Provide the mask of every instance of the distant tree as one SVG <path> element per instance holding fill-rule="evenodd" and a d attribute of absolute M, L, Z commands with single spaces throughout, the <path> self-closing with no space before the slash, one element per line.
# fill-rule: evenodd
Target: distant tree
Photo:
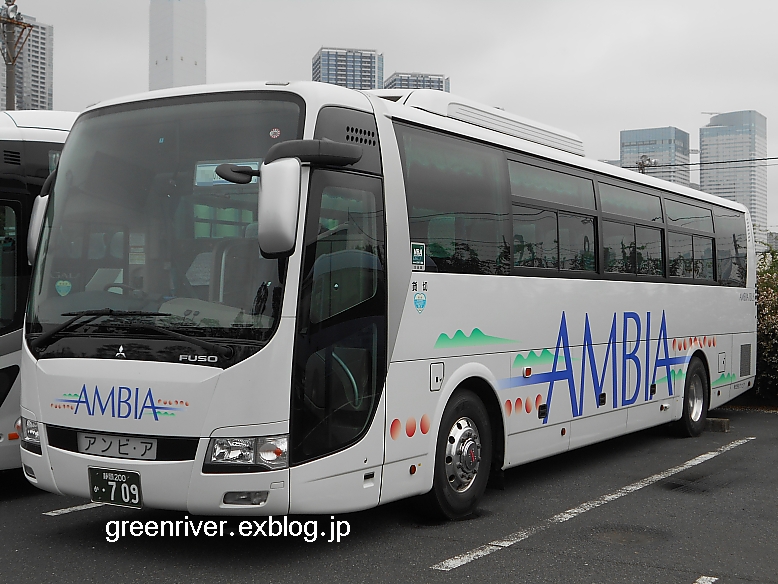
<path fill-rule="evenodd" d="M 756 295 L 757 307 L 757 362 L 755 387 L 757 395 L 764 398 L 778 398 L 778 250 L 768 245 L 766 250 L 758 254 Z"/>

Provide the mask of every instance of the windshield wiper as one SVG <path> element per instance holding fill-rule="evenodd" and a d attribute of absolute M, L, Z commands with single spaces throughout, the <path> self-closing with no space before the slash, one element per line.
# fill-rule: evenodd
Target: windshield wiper
<path fill-rule="evenodd" d="M 60 316 L 70 316 L 71 318 L 48 331 L 41 334 L 30 342 L 30 347 L 35 349 L 82 318 L 85 317 L 92 317 L 80 324 L 86 324 L 102 316 L 170 316 L 169 313 L 152 312 L 142 311 L 127 311 L 105 308 L 103 309 L 96 309 L 64 313 Z"/>
<path fill-rule="evenodd" d="M 231 347 L 225 347 L 212 342 L 201 339 L 193 336 L 180 333 L 148 323 L 132 323 L 129 329 L 143 329 L 152 330 L 165 335 L 197 345 L 203 348 L 217 352 L 222 358 L 229 359 L 233 356 L 234 352 Z"/>

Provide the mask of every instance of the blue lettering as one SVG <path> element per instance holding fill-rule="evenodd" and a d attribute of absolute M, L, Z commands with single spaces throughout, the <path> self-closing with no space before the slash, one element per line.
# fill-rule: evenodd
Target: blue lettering
<path fill-rule="evenodd" d="M 158 421 L 158 415 L 157 410 L 155 406 L 151 388 L 149 388 L 146 395 L 144 399 L 143 405 L 137 414 L 137 419 L 141 419 L 144 412 L 147 408 L 150 409 L 154 417 L 155 421 Z M 137 401 L 137 392 L 136 394 L 136 403 Z"/>
<path fill-rule="evenodd" d="M 547 412 L 542 424 L 548 423 L 548 413 L 550 410 L 554 384 L 558 381 L 567 381 L 573 412 L 577 411 L 576 395 L 573 376 L 572 361 L 570 354 L 568 336 L 565 313 L 563 312 L 558 336 L 552 369 L 550 376 L 548 393 L 546 402 L 547 408 Z M 560 371 L 557 368 L 560 347 L 562 348 L 565 362 L 565 369 Z"/>
<path fill-rule="evenodd" d="M 649 381 L 650 348 L 650 342 L 651 338 L 650 334 L 651 326 L 651 313 L 647 312 L 645 344 L 645 372 L 644 379 L 645 395 L 644 400 L 648 401 L 652 399 L 649 389 L 650 388 Z"/>
<path fill-rule="evenodd" d="M 601 376 L 599 376 L 594 351 L 588 314 L 586 316 L 582 355 L 582 362 L 581 383 L 579 392 L 580 402 L 578 409 L 573 408 L 573 416 L 577 417 L 583 414 L 586 367 L 587 357 L 591 367 L 591 376 L 594 388 L 595 400 L 599 409 L 599 398 L 603 387 L 609 360 L 611 361 L 612 377 L 613 407 L 617 408 L 616 340 L 616 313 L 614 313 Z"/>
<path fill-rule="evenodd" d="M 132 394 L 132 390 L 128 387 L 120 386 L 118 393 L 118 418 L 129 418 L 132 412 L 132 405 L 130 401 Z M 122 414 L 122 405 L 126 405 L 126 414 Z M 122 398 L 123 390 L 126 390 L 127 394 L 125 399 Z"/>
<path fill-rule="evenodd" d="M 663 310 L 656 351 L 652 379 L 652 384 L 656 382 L 656 377 L 657 369 L 664 367 L 666 371 L 666 376 L 669 397 L 673 395 L 673 390 L 671 370 L 671 366 L 673 362 L 669 355 L 668 341 L 665 314 Z M 659 356 L 661 347 L 664 349 L 664 358 L 660 359 Z"/>
<path fill-rule="evenodd" d="M 641 366 L 639 357 L 637 355 L 641 341 L 641 323 L 639 315 L 633 312 L 625 312 L 623 322 L 623 358 L 622 363 L 623 367 L 622 372 L 622 398 L 621 405 L 632 405 L 637 399 L 641 382 Z M 636 381 L 634 393 L 630 398 L 627 398 L 627 386 L 628 368 L 627 361 L 631 361 L 635 363 L 636 367 Z M 628 326 L 628 320 L 632 320 L 636 323 L 637 331 L 635 345 L 632 352 L 627 352 Z"/>
<path fill-rule="evenodd" d="M 82 403 L 86 408 L 88 416 L 94 416 L 93 410 L 90 405 L 85 384 L 84 384 L 80 393 L 75 409 L 74 414 L 77 414 L 80 407 Z M 97 386 L 94 390 L 97 391 Z"/>
<path fill-rule="evenodd" d="M 98 406 L 102 415 L 105 415 L 109 402 L 111 406 L 111 417 L 115 417 L 115 412 L 114 393 L 115 389 L 113 386 L 104 404 L 103 402 L 102 402 L 98 386 L 95 387 L 92 404 L 92 409 L 93 413 L 97 413 Z"/>

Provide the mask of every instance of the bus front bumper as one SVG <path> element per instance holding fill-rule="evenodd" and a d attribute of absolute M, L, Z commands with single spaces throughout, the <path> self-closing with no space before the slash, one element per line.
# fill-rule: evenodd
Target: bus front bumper
<path fill-rule="evenodd" d="M 289 469 L 254 473 L 208 474 L 201 472 L 209 438 L 200 438 L 195 461 L 143 461 L 86 455 L 48 446 L 43 437 L 41 455 L 22 449 L 21 457 L 27 479 L 40 488 L 55 493 L 91 499 L 89 476 L 89 467 L 118 471 L 139 472 L 143 506 L 152 508 L 187 511 L 192 514 L 215 515 L 283 515 L 289 512 Z M 267 492 L 265 503 L 257 504 L 224 504 L 226 493 Z"/>

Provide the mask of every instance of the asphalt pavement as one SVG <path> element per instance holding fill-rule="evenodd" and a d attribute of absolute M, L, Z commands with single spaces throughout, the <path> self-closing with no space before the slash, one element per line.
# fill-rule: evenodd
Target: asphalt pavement
<path fill-rule="evenodd" d="M 191 517 L 183 513 L 89 505 L 88 501 L 45 493 L 28 484 L 19 470 L 0 473 L 0 582 L 145 582 L 391 582 L 448 582 L 695 583 L 778 582 L 778 408 L 756 408 L 742 405 L 711 411 L 710 416 L 730 419 L 730 432 L 707 432 L 695 439 L 674 438 L 663 427 L 639 432 L 506 471 L 504 489 L 488 489 L 476 515 L 464 521 L 433 523 L 420 516 L 417 500 L 402 501 L 359 513 L 327 516 L 264 519 Z"/>

